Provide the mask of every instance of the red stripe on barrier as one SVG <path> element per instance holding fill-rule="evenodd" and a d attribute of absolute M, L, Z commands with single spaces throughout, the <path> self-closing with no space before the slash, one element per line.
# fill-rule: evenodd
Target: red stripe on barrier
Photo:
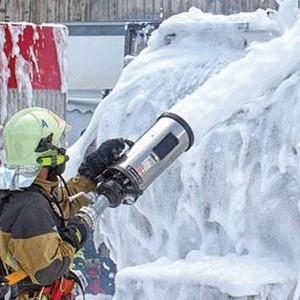
<path fill-rule="evenodd" d="M 36 26 L 29 24 L 24 25 L 18 24 L 10 24 L 11 27 L 14 31 L 23 26 L 22 33 L 18 35 L 18 40 L 16 45 L 19 47 L 19 55 L 23 57 L 26 60 L 22 71 L 28 74 L 28 72 L 31 74 L 30 79 L 33 89 L 43 89 L 60 90 L 61 86 L 61 79 L 59 63 L 58 63 L 56 46 L 54 36 L 54 28 L 49 26 Z M 0 26 L 3 26 L 5 30 L 5 37 L 6 39 L 4 47 L 4 51 L 8 59 L 9 65 L 10 75 L 8 83 L 8 88 L 12 89 L 17 88 L 16 67 L 16 59 L 18 55 L 14 55 L 13 50 L 17 48 L 13 48 L 13 37 L 7 23 L 2 23 Z"/>

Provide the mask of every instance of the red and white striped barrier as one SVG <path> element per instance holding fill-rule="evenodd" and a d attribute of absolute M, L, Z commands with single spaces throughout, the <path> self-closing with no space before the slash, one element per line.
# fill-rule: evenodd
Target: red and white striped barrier
<path fill-rule="evenodd" d="M 0 104 L 1 108 L 0 113 L 0 123 L 2 124 L 15 112 L 26 107 L 35 106 L 42 106 L 50 109 L 63 117 L 65 116 L 67 89 L 66 81 L 67 41 L 68 32 L 66 27 L 62 25 L 53 25 L 51 24 L 37 25 L 26 23 L 0 23 Z"/>

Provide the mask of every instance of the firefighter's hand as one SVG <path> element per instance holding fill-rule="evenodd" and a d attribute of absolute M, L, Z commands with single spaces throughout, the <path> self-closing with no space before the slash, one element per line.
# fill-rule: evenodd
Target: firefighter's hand
<path fill-rule="evenodd" d="M 121 138 L 116 139 L 112 139 L 108 140 L 101 144 L 99 148 L 94 152 L 88 155 L 85 160 L 81 165 L 78 170 L 79 174 L 87 177 L 93 180 L 103 172 L 107 167 L 111 165 L 119 159 L 121 153 L 125 147 L 125 141 Z"/>
<path fill-rule="evenodd" d="M 74 216 L 76 217 L 71 218 L 67 225 L 62 229 L 59 232 L 62 239 L 72 245 L 76 250 L 77 251 L 82 248 L 87 239 L 88 235 L 88 224 L 78 216 Z"/>

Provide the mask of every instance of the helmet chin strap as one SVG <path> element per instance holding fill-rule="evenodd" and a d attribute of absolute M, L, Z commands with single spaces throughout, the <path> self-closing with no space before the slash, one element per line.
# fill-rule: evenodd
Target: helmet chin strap
<path fill-rule="evenodd" d="M 60 164 L 62 165 L 58 165 L 54 167 L 49 167 L 48 179 L 52 181 L 56 181 L 57 180 L 57 176 L 59 176 L 59 178 L 64 171 L 65 169 L 65 164 Z"/>

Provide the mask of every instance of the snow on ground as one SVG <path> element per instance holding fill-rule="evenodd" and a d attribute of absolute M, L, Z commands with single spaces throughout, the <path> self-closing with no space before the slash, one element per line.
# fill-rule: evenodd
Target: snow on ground
<path fill-rule="evenodd" d="M 126 67 L 116 88 L 97 109 L 90 126 L 80 140 L 69 150 L 72 160 L 67 171 L 68 177 L 75 173 L 85 147 L 95 136 L 98 128 L 98 143 L 108 138 L 120 136 L 134 139 L 141 135 L 155 120 L 163 112 L 170 109 L 185 118 L 193 128 L 196 137 L 194 147 L 177 161 L 149 188 L 134 206 L 123 206 L 105 211 L 97 230 L 105 233 L 120 270 L 117 276 L 117 292 L 114 299 L 228 299 L 232 296 L 253 299 L 283 300 L 292 298 L 296 283 L 296 273 L 300 265 L 300 218 L 298 204 L 300 193 L 299 161 L 300 141 L 299 103 L 300 63 L 298 52 L 300 45 L 300 21 L 296 22 L 295 9 L 288 25 L 284 20 L 287 16 L 287 9 L 269 13 L 261 10 L 254 13 L 231 16 L 212 16 L 193 9 L 189 12 L 170 18 L 154 33 L 146 50 Z M 294 0 L 283 2 L 293 7 Z"/>

